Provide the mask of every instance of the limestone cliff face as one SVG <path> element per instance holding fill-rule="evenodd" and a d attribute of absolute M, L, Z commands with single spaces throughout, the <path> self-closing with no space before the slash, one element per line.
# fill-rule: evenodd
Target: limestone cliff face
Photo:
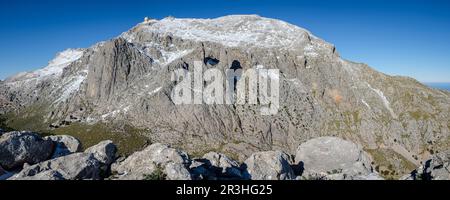
<path fill-rule="evenodd" d="M 249 15 L 245 16 L 228 16 L 215 19 L 182 19 L 166 18 L 162 20 L 149 20 L 136 26 L 118 37 L 86 49 L 73 50 L 63 64 L 58 62 L 54 73 L 33 72 L 20 74 L 0 83 L 0 101 L 2 105 L 0 112 L 7 113 L 13 112 L 20 116 L 38 109 L 46 126 L 58 127 L 76 121 L 84 123 L 109 122 L 113 124 L 126 124 L 145 130 L 152 141 L 175 145 L 193 152 L 204 152 L 212 149 L 246 157 L 254 152 L 264 150 L 281 150 L 293 154 L 300 143 L 319 136 L 337 136 L 351 140 L 374 152 L 375 158 L 378 152 L 392 152 L 417 165 L 431 153 L 449 148 L 450 120 L 450 93 L 429 88 L 410 78 L 389 76 L 378 72 L 363 64 L 355 63 L 342 59 L 334 46 L 316 37 L 306 30 L 278 20 Z M 169 96 L 175 83 L 170 80 L 173 69 L 182 68 L 193 71 L 194 61 L 204 61 L 205 68 L 229 69 L 234 64 L 245 70 L 256 66 L 280 70 L 280 108 L 278 114 L 273 116 L 260 115 L 259 106 L 253 105 L 175 105 Z M 374 159 L 380 163 L 385 161 Z"/>

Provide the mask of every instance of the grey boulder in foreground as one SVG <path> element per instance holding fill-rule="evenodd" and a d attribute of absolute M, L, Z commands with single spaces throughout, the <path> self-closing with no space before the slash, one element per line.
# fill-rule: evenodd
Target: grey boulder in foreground
<path fill-rule="evenodd" d="M 41 138 L 38 134 L 29 132 L 9 132 L 1 135 L 0 140 L 0 166 L 6 169 L 10 169 L 20 167 L 25 163 L 33 164 L 41 162 L 49 159 L 53 152 L 54 144 L 52 141 Z"/>
<path fill-rule="evenodd" d="M 236 161 L 222 153 L 210 152 L 199 158 L 190 159 L 187 153 L 166 145 L 158 143 L 152 144 L 140 151 L 134 153 L 124 159 L 116 159 L 117 148 L 111 140 L 103 141 L 81 152 L 77 151 L 61 157 L 51 158 L 53 147 L 62 140 L 47 140 L 54 143 L 39 149 L 43 152 L 47 152 L 48 160 L 43 160 L 34 164 L 25 162 L 23 158 L 22 149 L 12 148 L 8 151 L 2 151 L 1 157 L 4 161 L 7 155 L 9 160 L 21 160 L 24 165 L 5 169 L 3 163 L 9 164 L 12 162 L 3 162 L 0 166 L 0 179 L 17 180 L 100 180 L 104 179 L 113 180 L 232 180 L 351 180 L 382 180 L 371 164 L 371 157 L 358 145 L 344 139 L 333 137 L 322 137 L 309 140 L 298 147 L 295 158 L 281 151 L 267 151 L 254 153 L 242 163 Z M 450 180 L 450 174 L 449 169 L 450 153 L 449 151 L 436 154 L 422 166 L 400 179 L 406 180 Z M 37 134 L 26 132 L 11 132 L 1 135 L 0 141 L 7 141 L 18 140 L 20 145 L 34 146 L 46 141 Z M 11 153 L 12 149 L 22 153 Z M 56 136 L 53 138 L 63 138 L 67 136 Z M 34 162 L 34 159 L 28 159 Z"/>
<path fill-rule="evenodd" d="M 48 136 L 44 138 L 44 139 L 53 141 L 56 145 L 52 158 L 55 158 L 71 154 L 77 152 L 81 151 L 81 142 L 77 139 L 71 136 L 65 135 L 59 135 L 57 136 Z"/>
<path fill-rule="evenodd" d="M 190 161 L 186 153 L 159 143 L 155 143 L 140 151 L 134 153 L 124 160 L 113 164 L 112 169 L 114 175 L 111 179 L 128 180 L 158 179 L 163 177 L 150 177 L 156 173 L 165 174 L 169 174 L 168 178 L 173 179 L 183 178 L 190 181 L 191 177 L 186 175 L 187 169 L 186 167 L 189 166 Z"/>
<path fill-rule="evenodd" d="M 107 140 L 88 148 L 84 152 L 80 152 L 76 140 L 67 136 L 51 136 L 52 140 L 45 140 L 36 133 L 10 132 L 1 136 L 0 141 L 21 141 L 17 144 L 25 144 L 29 146 L 41 145 L 44 140 L 52 143 L 42 147 L 38 150 L 46 153 L 48 159 L 37 162 L 31 158 L 31 164 L 22 159 L 23 154 L 9 151 L 0 155 L 2 159 L 7 158 L 11 160 L 20 160 L 24 164 L 6 171 L 3 167 L 3 163 L 9 164 L 12 162 L 3 162 L 0 166 L 0 179 L 17 180 L 97 180 L 101 179 L 118 180 L 200 180 L 204 179 L 209 180 L 284 180 L 307 179 L 378 179 L 372 170 L 364 152 L 351 142 L 336 138 L 327 137 L 314 139 L 299 146 L 296 158 L 298 162 L 294 163 L 292 157 L 281 151 L 267 151 L 254 153 L 242 163 L 236 161 L 222 153 L 212 152 L 205 154 L 202 158 L 190 159 L 187 153 L 163 144 L 157 143 L 150 145 L 141 151 L 136 152 L 123 159 L 116 159 L 117 146 L 111 141 Z M 65 141 L 67 148 L 72 149 L 67 155 L 61 155 L 55 158 L 50 157 L 53 151 L 60 151 L 53 148 L 61 143 Z M 329 172 L 338 170 L 343 174 L 337 175 Z M 299 163 L 303 163 L 304 170 L 299 170 Z M 22 149 L 11 148 L 11 150 L 22 152 Z M 442 160 L 437 160 L 432 163 L 440 164 Z M 440 178 L 443 173 L 439 171 Z"/>
<path fill-rule="evenodd" d="M 363 151 L 361 147 L 349 141 L 334 137 L 322 137 L 310 140 L 300 145 L 297 151 L 295 159 L 296 162 L 302 170 L 302 176 L 311 179 L 367 179 L 367 177 L 373 177 L 373 170 L 371 164 L 371 160 L 368 154 Z"/>
<path fill-rule="evenodd" d="M 280 151 L 267 151 L 265 152 L 260 152 L 252 154 L 244 163 L 244 167 L 246 171 L 246 175 L 248 179 L 255 180 L 294 180 L 296 177 L 293 170 L 292 171 L 290 159 L 288 155 Z"/>

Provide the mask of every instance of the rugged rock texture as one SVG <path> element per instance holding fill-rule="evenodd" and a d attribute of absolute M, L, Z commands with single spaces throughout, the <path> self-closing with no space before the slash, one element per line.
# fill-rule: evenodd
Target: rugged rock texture
<path fill-rule="evenodd" d="M 115 161 L 116 146 L 110 141 L 104 141 L 87 149 L 83 152 L 70 152 L 66 155 L 61 155 L 58 157 L 32 165 L 25 164 L 22 170 L 8 179 L 9 180 L 76 180 L 87 179 L 92 180 L 103 179 L 109 172 L 110 164 Z M 73 144 L 67 146 L 76 147 L 72 142 L 77 141 L 75 138 L 64 136 L 52 136 L 52 139 L 60 142 L 65 140 L 65 144 Z M 80 149 L 76 148 L 71 148 L 74 149 Z"/>
<path fill-rule="evenodd" d="M 246 179 L 257 180 L 294 180 L 296 177 L 291 167 L 291 163 L 290 159 L 288 155 L 280 151 L 268 151 L 264 152 L 260 152 L 252 154 L 244 163 L 245 175 Z"/>
<path fill-rule="evenodd" d="M 116 146 L 110 141 L 104 141 L 87 149 L 83 152 L 78 152 L 44 161 L 32 165 L 24 164 L 22 169 L 8 172 L 0 167 L 0 180 L 97 180 L 101 179 L 120 180 L 246 180 L 289 180 L 332 179 L 381 180 L 382 178 L 371 167 L 369 162 L 368 166 L 361 165 L 365 161 L 364 152 L 351 142 L 336 138 L 324 137 L 310 140 L 298 148 L 302 153 L 297 153 L 297 159 L 303 158 L 304 164 L 299 164 L 292 162 L 290 156 L 281 151 L 267 151 L 254 153 L 243 162 L 239 163 L 220 153 L 212 152 L 207 153 L 202 158 L 190 160 L 187 154 L 181 151 L 159 143 L 154 144 L 125 158 L 115 160 Z M 423 179 L 448 179 L 449 156 L 447 152 L 435 155 L 427 164 L 422 174 L 414 176 Z M 348 154 L 349 159 L 341 157 L 344 153 Z M 411 175 L 403 179 L 414 179 Z"/>
<path fill-rule="evenodd" d="M 81 144 L 79 140 L 71 136 L 65 135 L 60 135 L 56 136 L 48 136 L 43 139 L 48 140 L 49 140 L 54 142 L 56 145 L 55 149 L 53 153 L 52 158 L 55 158 L 71 154 L 77 152 L 81 151 Z"/>
<path fill-rule="evenodd" d="M 144 130 L 151 141 L 169 144 L 198 155 L 211 151 L 223 152 L 229 155 L 235 155 L 242 161 L 253 153 L 258 151 L 281 150 L 290 154 L 295 154 L 297 147 L 307 140 L 321 136 L 334 136 L 341 137 L 361 145 L 371 153 L 376 152 L 379 158 L 387 157 L 387 153 L 394 152 L 405 159 L 375 160 L 376 164 L 384 163 L 401 168 L 400 161 L 405 160 L 415 166 L 432 152 L 448 150 L 450 130 L 450 93 L 429 88 L 410 78 L 389 76 L 375 71 L 365 64 L 355 63 L 342 59 L 333 45 L 322 40 L 303 29 L 285 22 L 253 15 L 238 15 L 211 19 L 181 19 L 167 18 L 160 20 L 149 20 L 136 26 L 118 37 L 95 45 L 86 49 L 71 49 L 61 53 L 43 69 L 32 72 L 19 74 L 0 83 L 0 113 L 8 117 L 7 125 L 17 129 L 54 129 L 74 123 L 89 124 L 106 122 L 117 125 L 125 124 Z M 205 68 L 216 68 L 222 70 L 233 68 L 267 68 L 280 70 L 280 108 L 278 114 L 271 116 L 260 116 L 260 105 L 175 105 L 169 96 L 175 83 L 170 78 L 174 69 L 183 68 L 192 72 L 194 61 L 204 61 Z"/>
<path fill-rule="evenodd" d="M 7 180 L 47 180 L 45 179 L 54 180 L 69 180 L 92 179 L 100 179 L 100 162 L 95 158 L 93 154 L 89 153 L 77 153 L 69 155 L 50 160 L 30 166 L 25 168 L 17 174 Z"/>
<path fill-rule="evenodd" d="M 403 180 L 450 180 L 450 151 L 446 151 L 446 152 L 439 153 L 435 155 L 433 155 L 431 159 L 426 161 L 423 165 L 409 174 L 401 178 Z"/>
<path fill-rule="evenodd" d="M 43 161 L 51 157 L 54 147 L 54 143 L 50 140 L 46 140 L 41 138 L 38 134 L 30 132 L 9 132 L 1 135 L 0 140 L 0 166 L 1 166 L 7 169 L 13 169 L 18 167 L 22 167 L 23 163 L 34 164 Z"/>
<path fill-rule="evenodd" d="M 190 173 L 187 169 L 184 164 L 183 164 L 171 162 L 166 165 L 165 166 L 165 172 L 167 180 L 191 180 L 192 178 L 191 174 Z"/>
<path fill-rule="evenodd" d="M 216 169 L 212 169 L 217 173 L 215 174 L 219 174 L 224 177 L 237 178 L 242 178 L 242 175 L 239 163 L 231 159 L 225 155 L 220 153 L 213 152 L 209 152 L 203 156 L 203 160 L 204 159 L 208 160 L 210 164 L 210 168 L 214 168 Z"/>
<path fill-rule="evenodd" d="M 301 169 L 301 175 L 307 179 L 333 179 L 337 180 L 350 179 L 368 179 L 366 177 L 372 174 L 373 170 L 371 164 L 371 160 L 367 153 L 363 151 L 361 147 L 349 141 L 334 137 L 320 137 L 308 141 L 300 145 L 297 150 L 295 161 Z"/>
<path fill-rule="evenodd" d="M 149 146 L 142 151 L 136 152 L 121 162 L 115 163 L 112 166 L 112 171 L 116 176 L 112 179 L 140 180 L 146 179 L 149 176 L 151 176 L 155 173 L 159 173 L 159 171 L 165 171 L 167 177 L 171 178 L 184 177 L 187 170 L 180 169 L 182 165 L 185 169 L 189 166 L 190 162 L 189 158 L 187 154 L 165 145 L 158 143 Z M 166 166 L 170 163 L 178 164 L 180 165 L 174 165 Z M 175 174 L 179 172 L 180 174 Z"/>
<path fill-rule="evenodd" d="M 103 141 L 98 144 L 91 147 L 85 150 L 85 153 L 89 153 L 93 154 L 95 158 L 103 164 L 108 166 L 114 162 L 116 157 L 117 148 L 115 144 L 110 140 L 106 140 L 108 141 Z"/>

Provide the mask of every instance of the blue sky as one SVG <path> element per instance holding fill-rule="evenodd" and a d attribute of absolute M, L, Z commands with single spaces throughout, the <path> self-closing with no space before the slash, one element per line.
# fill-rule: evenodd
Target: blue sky
<path fill-rule="evenodd" d="M 195 1 L 180 0 L 164 1 L 116 1 L 112 0 L 94 1 L 81 0 L 73 1 L 44 1 L 0 0 L 0 80 L 21 71 L 30 71 L 46 65 L 58 52 L 68 48 L 89 47 L 97 42 L 113 38 L 143 20 L 144 16 L 160 19 L 169 16 L 179 17 L 212 18 L 232 14 L 256 14 L 266 17 L 281 19 L 309 30 L 317 36 L 335 44 L 342 57 L 353 61 L 366 63 L 378 70 L 389 74 L 410 76 L 424 82 L 450 82 L 450 1 L 444 0 L 369 0 L 359 1 L 353 0 L 329 1 L 237 0 Z"/>

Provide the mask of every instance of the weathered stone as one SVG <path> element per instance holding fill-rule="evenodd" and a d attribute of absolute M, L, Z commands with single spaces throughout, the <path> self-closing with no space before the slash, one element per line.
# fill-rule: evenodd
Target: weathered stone
<path fill-rule="evenodd" d="M 149 146 L 142 151 L 136 152 L 131 155 L 123 161 L 119 163 L 115 163 L 110 167 L 115 175 L 113 179 L 139 180 L 143 179 L 147 176 L 152 174 L 160 168 L 165 169 L 166 165 L 170 163 L 180 164 L 185 166 L 189 166 L 190 162 L 187 154 L 163 144 L 157 143 Z"/>
<path fill-rule="evenodd" d="M 210 169 L 212 167 L 216 169 L 212 169 L 217 172 L 219 176 L 222 176 L 234 178 L 240 178 L 243 176 L 242 175 L 239 163 L 231 159 L 225 155 L 220 153 L 213 152 L 209 152 L 203 156 L 203 158 L 209 161 L 211 166 L 210 165 Z"/>
<path fill-rule="evenodd" d="M 98 144 L 91 147 L 85 150 L 85 153 L 92 153 L 96 159 L 102 163 L 103 164 L 109 166 L 115 160 L 116 156 L 117 148 L 115 144 L 110 140 L 105 140 L 107 141 L 103 141 Z"/>
<path fill-rule="evenodd" d="M 217 171 L 210 168 L 212 167 L 210 161 L 206 159 L 195 159 L 191 161 L 191 165 L 189 166 L 189 170 L 191 173 L 193 179 L 198 180 L 217 180 Z M 220 175 L 222 173 L 221 169 L 220 171 Z"/>
<path fill-rule="evenodd" d="M 11 169 L 15 168 L 20 167 L 25 163 L 34 164 L 45 160 L 51 157 L 53 150 L 54 145 L 52 141 L 42 139 L 38 134 L 29 132 L 10 132 L 3 134 L 0 138 L 0 165 L 6 169 Z"/>
<path fill-rule="evenodd" d="M 265 152 L 260 152 L 252 154 L 244 163 L 245 172 L 245 178 L 253 180 L 294 180 L 296 177 L 290 165 L 290 159 L 288 155 L 280 151 L 267 151 Z"/>
<path fill-rule="evenodd" d="M 48 179 L 53 180 L 62 180 L 60 179 L 68 180 L 95 179 L 100 179 L 101 165 L 99 161 L 95 158 L 93 154 L 87 153 L 76 153 L 42 162 L 28 167 L 24 169 L 7 180 L 44 180 Z"/>
<path fill-rule="evenodd" d="M 363 151 L 361 147 L 349 141 L 334 137 L 321 137 L 319 138 L 312 139 L 302 144 L 298 147 L 295 159 L 296 164 L 297 164 L 303 168 L 302 176 L 306 177 L 308 179 L 331 179 L 335 180 L 348 179 L 356 179 L 361 176 L 367 176 L 372 173 L 372 169 L 370 159 L 367 154 Z"/>
<path fill-rule="evenodd" d="M 434 155 L 428 160 L 424 162 L 425 163 L 409 174 L 408 174 L 404 176 L 399 180 L 450 180 L 450 149 L 449 151 L 445 151 Z"/>
<path fill-rule="evenodd" d="M 77 152 L 81 151 L 81 144 L 79 140 L 71 136 L 65 135 L 57 135 L 55 136 L 48 136 L 43 139 L 54 141 L 52 142 L 56 143 L 56 145 L 52 158 L 55 158 L 71 154 Z"/>
<path fill-rule="evenodd" d="M 183 164 L 171 162 L 165 165 L 165 173 L 166 175 L 168 180 L 192 180 L 191 174 L 189 172 L 186 168 L 184 164 Z"/>
<path fill-rule="evenodd" d="M 33 176 L 28 176 L 13 178 L 15 177 L 13 177 L 8 180 L 67 180 L 59 171 L 55 170 L 45 170 L 47 171 L 40 172 Z"/>

